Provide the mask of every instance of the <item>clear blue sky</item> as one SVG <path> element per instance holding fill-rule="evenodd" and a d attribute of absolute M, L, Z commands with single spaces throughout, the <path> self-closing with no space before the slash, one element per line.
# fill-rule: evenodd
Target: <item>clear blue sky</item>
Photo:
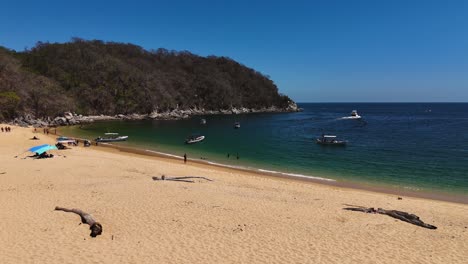
<path fill-rule="evenodd" d="M 280 91 L 300 102 L 381 102 L 457 101 L 468 102 L 468 1 L 458 0 L 435 1 L 427 0 L 384 0 L 262 1 L 248 0 L 226 1 L 217 0 L 177 1 L 143 1 L 139 0 L 127 1 L 28 1 L 3 1 L 0 10 L 0 45 L 19 51 L 33 47 L 37 41 L 65 42 L 74 37 L 133 43 L 148 49 L 166 48 L 176 50 L 187 50 L 200 55 L 214 55 L 230 57 L 269 76 L 279 86 Z"/>

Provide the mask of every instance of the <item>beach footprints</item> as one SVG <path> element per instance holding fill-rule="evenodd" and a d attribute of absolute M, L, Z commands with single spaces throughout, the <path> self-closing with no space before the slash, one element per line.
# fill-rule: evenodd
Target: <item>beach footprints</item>
<path fill-rule="evenodd" d="M 239 225 L 235 228 L 233 230 L 234 233 L 237 233 L 246 231 L 247 225 L 245 224 L 237 224 Z"/>

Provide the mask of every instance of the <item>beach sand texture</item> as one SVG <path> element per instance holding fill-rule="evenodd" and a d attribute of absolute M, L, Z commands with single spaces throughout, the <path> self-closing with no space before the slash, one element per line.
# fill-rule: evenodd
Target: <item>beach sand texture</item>
<path fill-rule="evenodd" d="M 267 176 L 188 162 L 156 157 L 147 157 L 111 149 L 74 147 L 68 150 L 51 152 L 58 155 L 51 159 L 34 160 L 30 158 L 23 159 L 28 153 L 13 158 L 33 145 L 55 142 L 41 133 L 34 134 L 30 128 L 12 127 L 12 133 L 0 133 L 0 263 L 466 263 L 468 256 L 468 205 L 407 197 L 400 200 L 394 195 L 342 188 Z M 429 230 L 382 215 L 345 211 L 346 204 L 398 210 L 414 213 L 427 223 L 438 226 L 438 230 Z M 103 226 L 103 235 L 91 239 L 88 225 L 80 224 L 79 216 L 69 213 L 54 211 L 55 206 L 80 209 L 93 215 Z M 205 176 L 215 181 L 197 180 L 193 183 L 166 181 L 153 181 L 152 176 Z M 35 135 L 41 138 L 36 141 L 28 140 Z"/>

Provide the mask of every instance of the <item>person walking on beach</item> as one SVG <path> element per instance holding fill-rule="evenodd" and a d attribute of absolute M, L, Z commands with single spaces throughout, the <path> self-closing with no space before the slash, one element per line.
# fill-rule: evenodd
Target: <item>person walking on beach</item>
<path fill-rule="evenodd" d="M 184 165 L 187 161 L 187 156 L 185 152 L 184 155 Z"/>
<path fill-rule="evenodd" d="M 4 128 L 2 126 L 1 128 L 1 132 L 4 132 Z"/>

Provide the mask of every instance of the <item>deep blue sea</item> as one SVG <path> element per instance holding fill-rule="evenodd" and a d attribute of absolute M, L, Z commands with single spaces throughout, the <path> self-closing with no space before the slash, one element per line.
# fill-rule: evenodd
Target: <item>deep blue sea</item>
<path fill-rule="evenodd" d="M 80 127 L 63 128 L 63 133 L 67 135 L 79 136 L 93 139 L 106 132 L 118 132 L 122 135 L 129 135 L 129 140 L 118 144 L 174 154 L 180 156 L 185 153 L 192 159 L 203 159 L 217 163 L 326 178 L 340 181 L 360 183 L 370 185 L 382 185 L 404 190 L 463 194 L 468 196 L 468 103 L 306 103 L 298 105 L 305 111 L 297 113 L 279 113 L 197 116 L 187 120 L 167 121 L 157 120 L 100 122 Z M 317 145 L 314 140 L 324 133 L 336 135 L 348 141 L 347 147 L 334 147 Z M 203 142 L 191 145 L 184 144 L 184 138 L 193 133 L 199 133 L 207 137 Z M 343 120 L 354 108 L 362 116 L 362 120 Z M 241 129 L 233 129 L 234 122 L 240 122 Z M 206 119 L 208 124 L 200 125 L 200 118 Z"/>

